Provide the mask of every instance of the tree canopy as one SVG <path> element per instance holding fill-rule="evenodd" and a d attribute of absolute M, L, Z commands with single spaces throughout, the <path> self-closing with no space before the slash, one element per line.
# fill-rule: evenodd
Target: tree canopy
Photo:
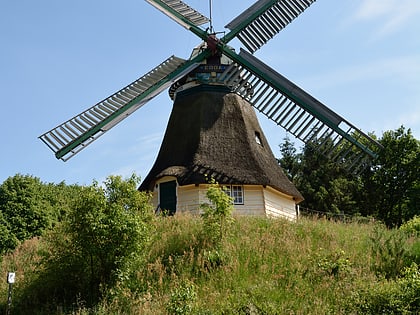
<path fill-rule="evenodd" d="M 30 175 L 15 174 L 17 175 L 7 178 L 0 186 L 0 228 L 0 253 L 14 249 L 18 243 L 36 236 L 40 236 L 46 230 L 61 221 L 72 206 L 73 201 L 83 187 L 76 185 L 67 185 L 63 182 L 58 184 L 44 183 L 38 178 Z"/>
<path fill-rule="evenodd" d="M 411 129 L 407 130 L 402 126 L 396 130 L 384 132 L 382 138 L 378 139 L 384 148 L 379 154 L 373 165 L 358 176 L 349 174 L 331 162 L 309 145 L 303 147 L 301 152 L 297 152 L 293 143 L 286 137 L 280 147 L 281 156 L 279 163 L 287 175 L 294 183 L 306 199 L 301 206 L 322 212 L 341 213 L 352 215 L 357 214 L 374 217 L 382 221 L 389 226 L 399 226 L 420 212 L 419 204 L 420 192 L 420 142 L 412 136 Z"/>

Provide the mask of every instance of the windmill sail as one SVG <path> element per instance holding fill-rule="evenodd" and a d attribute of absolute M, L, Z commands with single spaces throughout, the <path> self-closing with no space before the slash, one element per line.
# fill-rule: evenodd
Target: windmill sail
<path fill-rule="evenodd" d="M 227 42 L 236 36 L 252 54 L 277 34 L 312 4 L 317 0 L 260 0 L 253 5 L 228 24 L 224 26 L 232 31 L 221 41 Z"/>
<path fill-rule="evenodd" d="M 55 153 L 56 157 L 65 161 L 73 156 L 114 126 L 161 92 L 168 87 L 174 82 L 198 66 L 198 63 L 172 56 L 142 77 L 100 102 L 76 116 L 38 137 Z"/>
<path fill-rule="evenodd" d="M 284 28 L 317 0 L 259 0 L 226 26 L 231 31 L 220 39 L 199 27 L 210 20 L 180 0 L 145 0 L 150 4 L 201 38 L 204 42 L 202 49 L 188 61 L 172 56 L 148 73 L 111 96 L 39 137 L 55 154 L 58 159 L 67 160 L 172 84 L 183 78 L 195 79 L 199 85 L 208 82 L 219 84 L 223 83 L 236 93 L 245 99 L 258 110 L 306 144 L 314 145 L 324 154 L 356 173 L 360 172 L 365 166 L 369 165 L 369 160 L 376 158 L 381 145 L 290 81 L 256 58 L 251 55 Z M 246 46 L 249 52 L 243 50 L 238 54 L 226 44 L 236 37 Z M 224 54 L 229 61 L 222 64 L 220 56 Z"/>
<path fill-rule="evenodd" d="M 372 148 L 379 149 L 379 144 L 350 123 L 290 81 L 246 51 L 241 49 L 240 55 L 231 52 L 229 57 L 236 61 L 221 75 L 221 80 L 235 92 L 245 98 L 258 110 L 306 144 L 313 144 L 318 146 L 318 150 L 333 160 L 343 164 L 346 168 L 355 173 L 359 172 L 368 164 L 368 160 L 377 157 Z"/>
<path fill-rule="evenodd" d="M 179 24 L 185 28 L 191 30 L 204 39 L 207 33 L 198 28 L 198 26 L 208 23 L 210 20 L 206 17 L 183 2 L 179 0 L 145 0 L 150 4 L 171 18 Z"/>

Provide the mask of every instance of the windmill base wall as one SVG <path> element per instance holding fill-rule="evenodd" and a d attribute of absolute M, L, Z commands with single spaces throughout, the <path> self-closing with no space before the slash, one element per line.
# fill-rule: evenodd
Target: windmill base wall
<path fill-rule="evenodd" d="M 241 185 L 243 188 L 243 204 L 235 204 L 233 215 L 242 216 L 253 216 L 282 217 L 291 220 L 296 220 L 297 216 L 296 207 L 296 203 L 293 197 L 280 192 L 271 187 L 260 185 Z M 206 195 L 209 184 L 200 184 L 198 185 L 188 185 L 182 186 L 178 185 L 176 190 L 177 198 L 176 213 L 189 213 L 199 215 L 201 212 L 200 205 L 209 202 Z M 168 176 L 158 180 L 152 193 L 152 201 L 155 209 L 158 209 L 159 203 L 159 184 L 168 181 L 177 180 L 173 177 Z"/>

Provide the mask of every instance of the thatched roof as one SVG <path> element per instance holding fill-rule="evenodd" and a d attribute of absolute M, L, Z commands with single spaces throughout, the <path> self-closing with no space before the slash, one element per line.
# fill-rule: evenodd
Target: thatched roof
<path fill-rule="evenodd" d="M 281 192 L 293 196 L 297 202 L 303 201 L 302 196 L 292 183 L 286 177 L 277 162 L 262 131 L 253 108 L 250 104 L 235 94 L 231 93 L 227 87 L 202 85 L 177 94 L 164 138 L 157 158 L 153 167 L 140 186 L 139 190 L 153 190 L 156 180 L 164 176 L 175 176 L 180 185 L 207 183 L 207 178 L 212 176 L 221 184 L 252 184 L 270 186 Z"/>

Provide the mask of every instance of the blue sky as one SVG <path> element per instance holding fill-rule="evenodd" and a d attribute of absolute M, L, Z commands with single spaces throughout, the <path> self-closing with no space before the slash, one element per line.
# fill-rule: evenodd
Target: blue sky
<path fill-rule="evenodd" d="M 45 182 L 91 184 L 93 180 L 103 181 L 110 174 L 127 176 L 134 172 L 144 178 L 151 167 L 158 152 L 169 116 L 172 104 L 166 91 L 154 99 L 67 162 L 56 160 L 53 153 L 36 137 L 100 101 L 144 74 L 173 54 L 188 59 L 192 49 L 200 40 L 143 0 L 76 0 L 68 1 L 46 0 L 0 0 L 0 100 L 1 104 L 0 125 L 1 143 L 0 166 L 0 183 L 17 173 L 34 175 Z M 365 132 L 373 132 L 380 137 L 385 130 L 393 130 L 402 125 L 412 129 L 414 136 L 420 140 L 420 8 L 420 0 L 319 0 L 260 50 L 255 55 Z M 246 0 L 236 1 L 214 0 L 213 9 L 215 31 L 223 31 L 225 25 L 255 2 Z M 279 156 L 278 146 L 286 135 L 285 131 L 261 115 L 260 122 L 275 155 Z M 208 0 L 190 0 L 185 2 L 208 16 Z M 232 46 L 239 50 L 239 41 L 231 41 Z"/>

